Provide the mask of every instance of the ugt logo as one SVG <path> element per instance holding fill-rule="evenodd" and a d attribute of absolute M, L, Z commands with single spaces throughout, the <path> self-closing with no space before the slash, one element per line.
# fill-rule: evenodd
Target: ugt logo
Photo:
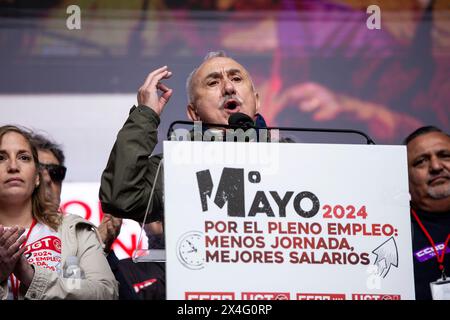
<path fill-rule="evenodd" d="M 238 168 L 228 168 L 224 167 L 216 192 L 214 199 L 214 204 L 221 208 L 227 203 L 227 215 L 231 217 L 245 217 L 245 178 L 244 169 Z M 318 213 L 320 206 L 319 200 L 314 193 L 307 191 L 297 193 L 292 202 L 294 209 L 299 216 L 306 218 L 310 218 L 314 216 Z M 209 170 L 204 170 L 196 173 L 202 210 L 204 212 L 208 211 L 208 198 L 212 197 L 214 186 Z M 265 191 L 257 191 L 254 197 L 248 216 L 254 216 L 258 213 L 263 213 L 270 217 L 276 217 L 274 212 Z M 286 209 L 294 195 L 294 191 L 287 191 L 282 196 L 276 191 L 269 191 L 270 196 L 276 204 L 278 208 L 278 217 L 286 217 Z M 257 184 L 261 182 L 261 174 L 257 171 L 250 171 L 248 174 L 248 182 Z M 305 210 L 302 206 L 304 206 L 303 199 L 309 199 L 312 204 L 311 208 Z"/>

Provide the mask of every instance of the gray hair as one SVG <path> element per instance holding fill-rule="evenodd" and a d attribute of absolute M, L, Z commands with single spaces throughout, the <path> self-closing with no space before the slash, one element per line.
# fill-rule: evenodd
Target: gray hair
<path fill-rule="evenodd" d="M 186 90 L 188 101 L 189 104 L 193 101 L 193 97 L 192 88 L 193 84 L 192 82 L 194 74 L 195 74 L 199 67 L 197 67 L 191 72 L 187 78 L 186 83 Z M 203 63 L 208 60 L 218 57 L 229 57 L 225 52 L 221 50 L 222 51 L 212 51 L 207 53 L 203 60 Z"/>

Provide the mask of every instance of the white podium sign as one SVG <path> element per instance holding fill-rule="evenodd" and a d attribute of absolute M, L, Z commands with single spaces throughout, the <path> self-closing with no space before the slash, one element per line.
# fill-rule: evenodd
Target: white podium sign
<path fill-rule="evenodd" d="M 414 286 L 406 150 L 404 146 L 210 142 L 182 142 L 166 141 L 164 145 L 164 169 L 167 289 L 167 299 L 289 299 L 293 300 L 342 299 L 414 299 Z"/>

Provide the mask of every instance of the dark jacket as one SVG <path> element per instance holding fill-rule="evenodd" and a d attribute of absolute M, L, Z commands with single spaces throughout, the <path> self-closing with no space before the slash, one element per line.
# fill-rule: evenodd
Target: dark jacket
<path fill-rule="evenodd" d="M 430 283 L 435 281 L 441 277 L 441 272 L 435 255 L 430 242 L 420 227 L 416 220 L 412 217 L 413 252 L 415 286 L 416 300 L 428 300 L 432 299 Z M 416 210 L 417 215 L 431 236 L 437 247 L 442 246 L 450 233 L 450 212 L 433 213 Z M 444 265 L 447 277 L 450 271 L 450 250 L 447 248 L 444 260 Z"/>

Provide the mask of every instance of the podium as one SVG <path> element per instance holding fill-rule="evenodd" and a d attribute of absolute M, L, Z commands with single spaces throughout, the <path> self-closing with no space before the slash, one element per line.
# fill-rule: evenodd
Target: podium
<path fill-rule="evenodd" d="M 164 141 L 164 177 L 167 299 L 259 300 L 265 299 L 316 300 L 381 300 L 414 299 L 414 287 L 406 148 L 402 146 L 372 145 L 200 142 Z"/>

